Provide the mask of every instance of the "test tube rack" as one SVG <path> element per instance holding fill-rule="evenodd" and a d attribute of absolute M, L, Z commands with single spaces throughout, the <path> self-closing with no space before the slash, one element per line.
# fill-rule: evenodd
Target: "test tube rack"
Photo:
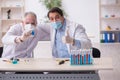
<path fill-rule="evenodd" d="M 73 65 L 89 65 L 93 64 L 92 51 L 92 49 L 82 49 L 80 50 L 72 50 L 71 53 L 70 57 L 71 55 L 70 60 L 70 64 Z"/>

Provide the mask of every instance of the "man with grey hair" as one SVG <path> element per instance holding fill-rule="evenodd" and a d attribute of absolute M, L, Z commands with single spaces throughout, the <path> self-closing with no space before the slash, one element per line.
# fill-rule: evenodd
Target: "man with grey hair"
<path fill-rule="evenodd" d="M 10 58 L 8 59 L 13 58 L 29 58 L 33 57 L 32 53 L 34 48 L 36 47 L 37 43 L 44 35 L 41 35 L 37 32 L 42 32 L 42 30 L 39 30 L 37 27 L 37 17 L 35 13 L 31 12 L 27 12 L 26 14 L 25 12 L 24 18 L 22 22 L 18 24 L 16 24 L 10 27 L 10 28 L 3 38 L 2 37 L 2 42 L 4 46 L 2 57 L 3 58 Z"/>

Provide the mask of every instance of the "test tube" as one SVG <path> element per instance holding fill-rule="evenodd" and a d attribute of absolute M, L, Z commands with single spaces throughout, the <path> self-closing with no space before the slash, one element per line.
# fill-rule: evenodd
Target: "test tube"
<path fill-rule="evenodd" d="M 80 64 L 80 54 L 78 52 L 78 64 Z"/>
<path fill-rule="evenodd" d="M 84 64 L 86 64 L 86 54 L 84 54 Z"/>
<path fill-rule="evenodd" d="M 71 54 L 71 64 L 73 64 L 73 54 Z"/>
<path fill-rule="evenodd" d="M 80 53 L 80 64 L 82 64 L 82 55 Z"/>
<path fill-rule="evenodd" d="M 88 52 L 86 55 L 86 64 L 88 64 Z"/>
<path fill-rule="evenodd" d="M 74 53 L 73 58 L 74 64 L 76 64 L 75 54 Z"/>
<path fill-rule="evenodd" d="M 76 63 L 78 66 L 78 54 L 76 54 Z"/>
<path fill-rule="evenodd" d="M 84 64 L 84 55 L 82 55 L 82 64 Z"/>
<path fill-rule="evenodd" d="M 91 60 L 90 55 L 90 54 L 88 54 L 88 64 L 90 64 L 90 58 Z"/>

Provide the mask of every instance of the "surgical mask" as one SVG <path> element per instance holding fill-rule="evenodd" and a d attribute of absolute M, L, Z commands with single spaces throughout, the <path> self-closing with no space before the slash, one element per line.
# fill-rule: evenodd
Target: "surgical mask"
<path fill-rule="evenodd" d="M 51 26 L 56 29 L 58 29 L 62 27 L 62 22 L 61 21 L 57 21 L 55 22 L 51 22 Z"/>
<path fill-rule="evenodd" d="M 24 30 L 31 30 L 35 28 L 36 27 L 30 24 L 26 24 L 24 28 L 26 29 Z"/>
<path fill-rule="evenodd" d="M 30 24 L 26 24 L 24 28 L 25 28 L 25 31 L 31 31 L 29 30 L 33 31 L 31 33 L 31 37 L 33 37 L 35 33 L 35 26 Z"/>

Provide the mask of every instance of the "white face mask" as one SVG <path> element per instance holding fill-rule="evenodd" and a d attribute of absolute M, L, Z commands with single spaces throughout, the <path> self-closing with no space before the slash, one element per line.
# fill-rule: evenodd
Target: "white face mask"
<path fill-rule="evenodd" d="M 25 31 L 31 30 L 35 28 L 36 27 L 30 24 L 26 24 L 28 25 L 25 25 L 24 29 L 25 27 Z"/>
<path fill-rule="evenodd" d="M 35 33 L 35 26 L 30 24 L 28 24 L 24 26 L 26 32 L 27 31 L 31 31 L 29 30 L 33 31 L 31 33 L 31 37 L 33 37 Z"/>

